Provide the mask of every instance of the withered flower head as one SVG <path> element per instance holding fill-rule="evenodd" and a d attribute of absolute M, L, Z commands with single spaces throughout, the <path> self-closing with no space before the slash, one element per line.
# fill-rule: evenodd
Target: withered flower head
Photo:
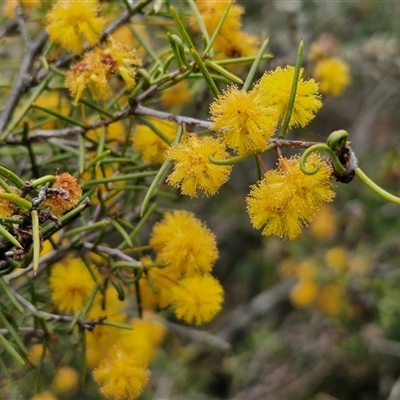
<path fill-rule="evenodd" d="M 57 176 L 55 181 L 51 189 L 63 189 L 58 192 L 54 191 L 49 198 L 48 198 L 41 204 L 49 209 L 53 214 L 57 216 L 61 216 L 64 212 L 72 209 L 78 204 L 79 200 L 82 195 L 82 190 L 81 186 L 73 176 L 68 173 L 64 173 Z"/>

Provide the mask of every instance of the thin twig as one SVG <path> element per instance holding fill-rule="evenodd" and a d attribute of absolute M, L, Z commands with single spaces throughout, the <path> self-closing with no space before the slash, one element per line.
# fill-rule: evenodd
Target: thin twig
<path fill-rule="evenodd" d="M 127 108 L 126 110 L 116 113 L 113 118 L 105 118 L 84 127 L 75 127 L 48 130 L 40 129 L 32 131 L 26 140 L 31 143 L 36 142 L 46 141 L 53 138 L 68 138 L 82 135 L 88 131 L 107 126 L 115 122 L 126 118 L 132 115 L 146 115 L 165 120 L 173 121 L 179 124 L 185 124 L 189 126 L 199 127 L 209 129 L 211 124 L 207 121 L 160 111 L 145 107 L 139 104 L 138 106 Z M 6 145 L 22 145 L 27 144 L 25 140 L 10 135 L 5 142 Z"/>
<path fill-rule="evenodd" d="M 139 261 L 127 255 L 123 252 L 120 250 L 116 248 L 111 248 L 103 246 L 98 245 L 98 246 L 93 244 L 93 243 L 86 242 L 82 245 L 86 248 L 90 250 L 98 250 L 98 251 L 109 255 L 115 258 L 118 258 L 125 261 L 135 263 L 139 263 Z"/>
<path fill-rule="evenodd" d="M 25 92 L 29 86 L 28 80 L 28 73 L 30 69 L 31 69 L 36 57 L 41 51 L 45 44 L 47 40 L 47 33 L 43 32 L 28 48 L 28 50 L 21 64 L 21 68 L 20 69 L 7 103 L 0 117 L 0 135 L 5 130 L 7 125 L 10 120 L 13 113 L 20 99 Z"/>
<path fill-rule="evenodd" d="M 37 317 L 43 319 L 47 321 L 66 322 L 72 322 L 75 317 L 73 316 L 61 315 L 49 313 L 38 309 L 36 307 L 10 287 L 8 288 L 17 300 L 24 308 Z M 78 319 L 77 323 L 82 329 L 91 330 L 97 325 L 101 324 L 105 321 L 106 317 L 100 317 L 99 319 L 93 320 Z"/>

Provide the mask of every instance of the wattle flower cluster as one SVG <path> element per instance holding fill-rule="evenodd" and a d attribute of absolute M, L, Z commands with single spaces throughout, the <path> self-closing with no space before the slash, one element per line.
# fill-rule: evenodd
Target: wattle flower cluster
<path fill-rule="evenodd" d="M 212 267 L 218 256 L 215 238 L 211 231 L 191 213 L 186 211 L 172 211 L 165 214 L 163 219 L 154 226 L 149 243 L 157 253 L 155 264 L 148 258 L 143 260 L 146 274 L 140 281 L 140 292 L 144 309 L 156 307 L 165 308 L 171 304 L 177 317 L 189 323 L 199 324 L 210 321 L 220 310 L 223 299 L 223 289 L 218 280 L 211 275 Z M 163 266 L 163 268 L 156 268 L 156 266 Z"/>

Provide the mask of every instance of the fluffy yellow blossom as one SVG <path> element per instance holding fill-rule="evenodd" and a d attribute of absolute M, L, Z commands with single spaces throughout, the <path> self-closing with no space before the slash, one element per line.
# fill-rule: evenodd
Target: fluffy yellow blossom
<path fill-rule="evenodd" d="M 203 23 L 208 33 L 212 35 L 220 21 L 230 1 L 231 0 L 221 0 L 217 1 L 211 0 L 197 0 L 196 3 L 198 10 L 202 18 Z M 232 4 L 232 5 L 221 28 L 221 32 L 226 33 L 238 30 L 241 28 L 241 17 L 245 10 L 240 6 L 236 4 Z M 196 33 L 200 33 L 200 30 L 194 17 L 190 17 L 189 22 L 192 28 Z"/>
<path fill-rule="evenodd" d="M 86 304 L 95 286 L 95 281 L 82 260 L 77 258 L 64 260 L 63 262 L 54 264 L 51 270 L 51 275 L 49 281 L 50 290 L 52 299 L 59 311 L 71 312 L 75 312 L 82 309 Z"/>
<path fill-rule="evenodd" d="M 283 69 L 279 67 L 273 71 L 265 73 L 253 90 L 259 91 L 261 96 L 263 96 L 265 104 L 276 108 L 282 120 L 286 112 L 290 96 L 295 69 L 291 66 L 288 66 Z M 316 112 L 320 109 L 322 105 L 318 91 L 318 86 L 313 79 L 305 80 L 302 79 L 303 70 L 301 70 L 298 82 L 294 106 L 289 124 L 289 128 L 299 126 L 304 127 L 313 119 Z"/>
<path fill-rule="evenodd" d="M 196 276 L 182 279 L 177 286 L 175 286 L 172 293 L 174 310 L 177 317 L 189 323 L 194 323 L 197 325 L 210 321 L 221 309 L 223 300 L 223 289 L 217 279 L 208 274 L 200 276 Z"/>
<path fill-rule="evenodd" d="M 73 176 L 68 173 L 62 173 L 64 174 L 57 175 L 56 179 L 52 186 L 53 189 L 63 189 L 66 193 L 53 193 L 41 204 L 49 209 L 53 214 L 57 216 L 61 216 L 64 212 L 70 210 L 75 207 L 78 203 L 82 194 L 82 187 Z"/>
<path fill-rule="evenodd" d="M 107 398 L 115 400 L 123 400 L 128 399 L 132 400 L 138 397 L 142 391 L 148 380 L 149 374 L 146 363 L 131 350 L 121 346 L 115 345 L 109 350 L 108 355 L 99 366 L 93 372 L 94 381 L 100 386 L 100 392 Z"/>
<path fill-rule="evenodd" d="M 257 55 L 259 40 L 256 36 L 252 36 L 240 30 L 242 23 L 241 19 L 244 9 L 233 2 L 216 38 L 213 47 L 216 53 L 216 58 L 235 58 Z M 211 0 L 198 0 L 196 4 L 203 21 L 205 28 L 210 36 L 213 34 L 223 15 L 230 1 L 228 0 L 215 1 Z M 200 31 L 195 18 L 191 17 L 188 21 L 195 33 L 199 33 Z"/>
<path fill-rule="evenodd" d="M 161 96 L 161 100 L 163 104 L 166 108 L 175 107 L 179 107 L 184 105 L 190 102 L 191 98 L 191 94 L 186 80 L 184 80 L 171 87 L 162 91 Z"/>
<path fill-rule="evenodd" d="M 220 187 L 227 181 L 232 168 L 231 166 L 213 164 L 209 159 L 210 156 L 220 159 L 226 159 L 228 155 L 222 142 L 211 137 L 200 137 L 195 134 L 189 134 L 182 142 L 175 146 L 170 148 L 166 153 L 167 157 L 172 159 L 174 163 L 174 169 L 167 179 L 167 183 L 176 188 L 179 188 L 182 194 L 192 197 L 196 197 L 202 193 L 207 196 L 216 194 Z"/>
<path fill-rule="evenodd" d="M 125 82 L 128 88 L 131 89 L 135 86 L 135 80 L 136 72 L 134 68 L 136 66 L 141 66 L 141 61 L 138 57 L 134 49 L 129 50 L 128 48 L 116 41 L 110 38 L 108 43 L 108 47 L 101 53 L 101 59 L 103 64 L 109 66 L 108 72 L 114 74 L 119 74 Z"/>
<path fill-rule="evenodd" d="M 222 35 L 218 36 L 213 47 L 216 52 L 216 59 L 231 58 L 249 57 L 254 56 L 258 53 L 259 47 L 259 38 L 256 36 L 247 34 L 246 32 L 240 31 L 233 31 L 226 35 Z"/>
<path fill-rule="evenodd" d="M 274 133 L 278 122 L 278 115 L 275 108 L 265 106 L 265 101 L 258 91 L 254 90 L 247 92 L 239 89 L 235 86 L 231 86 L 211 104 L 210 109 L 212 124 L 211 129 L 215 130 L 222 138 L 223 142 L 229 147 L 234 149 L 240 154 L 254 153 L 261 152 L 267 148 L 268 140 Z"/>
<path fill-rule="evenodd" d="M 85 54 L 83 60 L 72 66 L 68 73 L 65 81 L 65 85 L 69 90 L 74 99 L 73 104 L 76 105 L 81 97 L 86 87 L 89 89 L 94 99 L 105 99 L 110 96 L 110 91 L 107 80 L 107 75 L 109 71 L 109 66 L 103 63 L 100 54 L 91 52 Z"/>
<path fill-rule="evenodd" d="M 316 284 L 313 280 L 307 279 L 301 279 L 293 288 L 290 294 L 290 299 L 293 304 L 298 307 L 302 308 L 310 306 L 315 300 L 317 296 L 318 292 L 318 288 Z"/>
<path fill-rule="evenodd" d="M 78 0 L 58 0 L 54 5 L 52 9 L 47 16 L 49 23 L 47 30 L 51 40 L 61 44 L 66 50 L 80 54 L 83 50 L 83 45 L 85 41 L 90 45 L 95 45 L 99 40 L 100 36 L 105 24 L 105 20 L 97 16 L 99 9 L 99 4 L 97 0 L 88 0 L 84 1 Z"/>
<path fill-rule="evenodd" d="M 337 272 L 345 272 L 349 267 L 349 251 L 345 248 L 340 246 L 336 246 L 328 250 L 325 255 L 325 261 L 329 266 L 334 268 Z"/>
<path fill-rule="evenodd" d="M 52 387 L 55 393 L 62 395 L 75 391 L 77 389 L 79 382 L 79 375 L 77 371 L 71 367 L 65 366 L 57 369 L 56 373 L 52 381 Z"/>
<path fill-rule="evenodd" d="M 329 240 L 336 236 L 337 230 L 337 220 L 335 215 L 335 211 L 332 205 L 328 204 L 323 204 L 321 208 L 317 213 L 315 217 L 310 226 L 310 231 L 316 238 L 324 240 Z"/>
<path fill-rule="evenodd" d="M 274 235 L 284 238 L 293 239 L 300 234 L 302 226 L 307 226 L 312 220 L 316 212 L 324 202 L 332 201 L 335 193 L 331 190 L 332 184 L 330 179 L 332 171 L 331 166 L 314 152 L 307 160 L 306 164 L 310 170 L 314 166 L 318 166 L 318 172 L 314 175 L 307 175 L 302 172 L 299 165 L 299 157 L 294 157 L 290 159 L 280 158 L 277 170 L 268 171 L 263 179 L 254 186 L 247 198 L 247 209 L 253 226 L 258 229 L 263 228 L 262 234 L 267 236 Z"/>
<path fill-rule="evenodd" d="M 167 263 L 169 268 L 178 272 L 183 275 L 192 276 L 210 271 L 218 255 L 215 238 L 214 234 L 198 219 L 191 213 L 187 211 L 176 210 L 165 214 L 163 219 L 154 226 L 149 243 L 157 252 L 157 260 Z"/>
<path fill-rule="evenodd" d="M 314 76 L 315 80 L 319 83 L 319 88 L 320 92 L 326 94 L 330 94 L 334 96 L 338 96 L 342 94 L 345 89 L 351 82 L 349 65 L 340 58 L 327 58 L 321 60 L 316 64 L 314 72 Z"/>
<path fill-rule="evenodd" d="M 157 320 L 147 319 L 146 316 L 142 319 L 136 318 L 130 321 L 130 324 L 133 330 L 124 330 L 121 334 L 119 342 L 122 346 L 130 349 L 138 356 L 150 363 L 156 354 L 157 349 L 164 339 L 166 332 L 165 328 L 160 321 Z"/>
<path fill-rule="evenodd" d="M 166 157 L 165 152 L 171 146 L 159 136 L 148 126 L 144 124 L 138 124 L 133 137 L 133 145 L 134 149 L 141 157 L 144 162 L 152 164 L 162 164 Z M 177 126 L 174 122 L 153 118 L 149 118 L 150 121 L 168 140 L 173 141 L 177 132 Z"/>

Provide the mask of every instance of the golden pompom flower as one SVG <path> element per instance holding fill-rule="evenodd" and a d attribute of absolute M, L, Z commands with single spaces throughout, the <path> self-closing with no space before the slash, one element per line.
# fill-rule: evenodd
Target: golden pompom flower
<path fill-rule="evenodd" d="M 264 104 L 276 108 L 280 118 L 283 119 L 288 106 L 295 70 L 293 66 L 288 66 L 283 69 L 279 67 L 273 71 L 265 73 L 259 81 L 253 90 L 258 91 L 260 95 L 264 98 Z M 305 80 L 302 77 L 303 70 L 301 69 L 297 87 L 293 110 L 289 124 L 289 128 L 299 126 L 304 127 L 314 118 L 315 114 L 322 106 L 321 97 L 318 91 L 318 85 L 313 79 Z"/>
<path fill-rule="evenodd" d="M 182 279 L 179 283 L 173 290 L 172 295 L 174 311 L 177 317 L 189 323 L 194 323 L 197 325 L 210 321 L 221 309 L 223 300 L 223 289 L 218 280 L 209 274 L 201 275 Z"/>
<path fill-rule="evenodd" d="M 61 44 L 66 50 L 80 54 L 83 50 L 83 45 L 85 41 L 90 45 L 94 45 L 99 41 L 101 33 L 105 25 L 105 20 L 97 16 L 100 7 L 97 0 L 87 0 L 83 1 L 77 0 L 58 0 L 54 5 L 52 9 L 47 16 L 49 23 L 46 29 L 52 41 Z"/>
<path fill-rule="evenodd" d="M 176 210 L 165 214 L 163 219 L 154 226 L 149 243 L 157 252 L 157 261 L 168 263 L 168 268 L 182 275 L 191 276 L 209 272 L 218 256 L 218 251 L 214 234 L 199 219 L 195 218 L 193 214 L 187 211 Z"/>
<path fill-rule="evenodd" d="M 168 149 L 165 155 L 174 162 L 174 167 L 173 172 L 167 177 L 167 183 L 176 188 L 179 188 L 182 194 L 197 198 L 200 193 L 209 196 L 216 194 L 220 187 L 228 180 L 232 167 L 229 165 L 217 165 L 211 162 L 209 158 L 211 156 L 217 159 L 226 159 L 228 155 L 222 142 L 211 137 L 200 137 L 195 134 L 188 134 L 186 138 L 179 144 Z"/>
<path fill-rule="evenodd" d="M 131 350 L 119 345 L 114 345 L 109 351 L 107 357 L 105 357 L 101 363 L 93 372 L 94 381 L 100 386 L 100 391 L 106 398 L 115 400 L 136 399 L 141 393 L 148 380 L 150 372 L 147 368 L 147 363 L 139 357 Z"/>

